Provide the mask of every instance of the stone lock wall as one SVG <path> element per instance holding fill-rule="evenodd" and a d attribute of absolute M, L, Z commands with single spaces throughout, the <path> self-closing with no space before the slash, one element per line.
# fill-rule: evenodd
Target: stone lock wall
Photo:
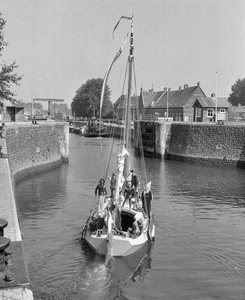
<path fill-rule="evenodd" d="M 221 166 L 245 168 L 245 127 L 237 125 L 220 125 L 212 124 L 214 125 L 204 124 L 172 124 L 170 145 L 167 158 L 169 159 L 193 162 Z"/>
<path fill-rule="evenodd" d="M 61 164 L 63 160 L 68 160 L 69 134 L 69 125 L 62 123 L 45 123 L 43 124 L 33 125 L 13 126 L 7 127 L 6 132 L 7 149 L 9 162 L 11 173 L 14 177 L 15 180 L 23 176 L 55 166 Z"/>

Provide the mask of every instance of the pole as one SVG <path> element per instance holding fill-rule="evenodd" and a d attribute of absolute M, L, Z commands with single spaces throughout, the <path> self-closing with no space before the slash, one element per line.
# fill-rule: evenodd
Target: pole
<path fill-rule="evenodd" d="M 217 108 L 217 70 L 216 72 L 216 89 L 215 93 L 216 97 L 216 113 L 215 111 L 216 119 L 215 117 L 216 124 L 218 121 Z"/>
<path fill-rule="evenodd" d="M 33 92 L 32 81 L 31 84 L 30 92 L 31 100 L 31 120 L 33 120 Z"/>
<path fill-rule="evenodd" d="M 168 120 L 168 93 L 169 91 L 167 86 L 167 88 L 167 122 Z"/>

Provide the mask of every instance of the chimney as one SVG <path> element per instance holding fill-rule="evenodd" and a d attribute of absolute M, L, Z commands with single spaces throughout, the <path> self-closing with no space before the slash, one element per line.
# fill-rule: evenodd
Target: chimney
<path fill-rule="evenodd" d="M 164 88 L 164 93 L 167 92 L 167 87 Z"/>
<path fill-rule="evenodd" d="M 168 88 L 168 92 L 172 91 L 171 90 L 171 88 Z"/>
<path fill-rule="evenodd" d="M 183 90 L 182 89 L 181 85 L 180 87 L 179 85 L 179 91 Z"/>
<path fill-rule="evenodd" d="M 184 87 L 184 89 L 188 88 L 188 84 L 185 84 Z"/>
<path fill-rule="evenodd" d="M 200 87 L 200 82 L 197 82 L 197 87 Z"/>
<path fill-rule="evenodd" d="M 152 87 L 149 91 L 149 92 L 153 92 L 153 85 L 152 83 Z"/>
<path fill-rule="evenodd" d="M 211 96 L 213 98 L 215 98 L 215 93 L 212 93 Z"/>

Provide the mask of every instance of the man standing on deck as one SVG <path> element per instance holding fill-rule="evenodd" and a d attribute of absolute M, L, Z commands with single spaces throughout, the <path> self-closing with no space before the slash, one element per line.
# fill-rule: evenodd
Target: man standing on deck
<path fill-rule="evenodd" d="M 135 170 L 133 169 L 130 171 L 132 175 L 131 178 L 131 182 L 132 186 L 135 190 L 136 196 L 138 195 L 138 189 L 139 181 L 137 175 L 135 174 Z"/>
<path fill-rule="evenodd" d="M 107 191 L 105 185 L 105 181 L 102 177 L 99 182 L 95 189 L 95 195 L 96 197 L 98 193 L 99 199 L 98 204 L 99 208 L 98 206 L 98 210 L 100 213 L 103 209 L 104 198 L 107 193 Z"/>

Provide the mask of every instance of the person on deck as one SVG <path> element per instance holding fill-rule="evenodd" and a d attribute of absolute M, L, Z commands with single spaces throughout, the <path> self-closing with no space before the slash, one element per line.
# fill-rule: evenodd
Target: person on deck
<path fill-rule="evenodd" d="M 116 176 L 115 172 L 114 174 L 113 172 L 112 176 L 111 178 L 108 174 L 107 177 L 109 178 L 110 182 L 111 198 L 114 198 L 114 195 L 117 181 Z"/>
<path fill-rule="evenodd" d="M 129 200 L 129 209 L 131 209 L 132 199 L 133 198 L 135 197 L 135 190 L 133 186 L 132 188 L 132 184 L 131 181 L 128 181 L 126 185 L 125 192 L 124 190 L 124 195 L 125 199 L 122 205 L 123 207 L 127 200 L 128 202 Z"/>
<path fill-rule="evenodd" d="M 143 209 L 147 216 L 150 218 L 151 208 L 151 201 L 153 200 L 153 196 L 151 190 L 151 182 L 149 182 L 146 186 L 145 184 L 144 191 L 142 193 L 142 203 Z"/>
<path fill-rule="evenodd" d="M 131 179 L 132 187 L 134 187 L 136 195 L 138 195 L 138 189 L 139 181 L 137 175 L 136 176 L 135 171 L 133 168 L 131 171 L 132 176 Z"/>
<path fill-rule="evenodd" d="M 97 185 L 95 189 L 95 198 L 98 194 L 99 198 L 98 205 L 99 205 L 98 210 L 100 213 L 103 209 L 103 207 L 104 199 L 105 195 L 107 195 L 107 191 L 105 185 L 105 181 L 102 177 Z"/>

